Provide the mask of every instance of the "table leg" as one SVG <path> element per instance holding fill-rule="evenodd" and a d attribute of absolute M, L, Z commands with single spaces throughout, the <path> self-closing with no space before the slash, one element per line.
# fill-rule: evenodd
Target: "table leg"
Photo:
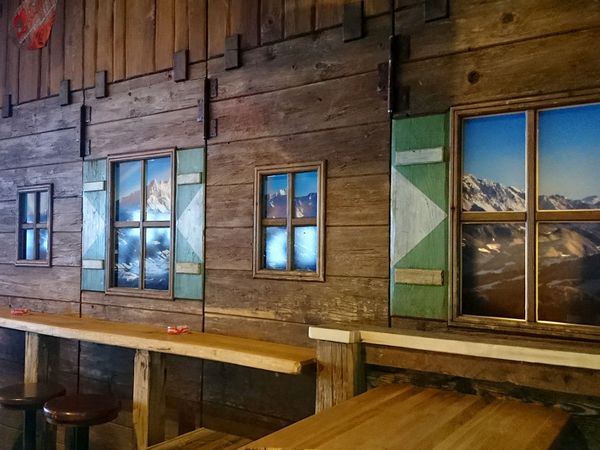
<path fill-rule="evenodd" d="M 36 446 L 36 410 L 24 410 L 24 420 L 23 443 L 23 450 L 35 450 Z"/>

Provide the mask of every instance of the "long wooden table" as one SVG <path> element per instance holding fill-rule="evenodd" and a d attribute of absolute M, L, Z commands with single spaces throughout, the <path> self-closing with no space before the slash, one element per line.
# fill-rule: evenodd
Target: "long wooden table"
<path fill-rule="evenodd" d="M 0 308 L 0 327 L 26 332 L 25 367 L 25 382 L 35 382 L 46 378 L 50 345 L 44 337 L 54 337 L 136 349 L 133 379 L 133 420 L 137 448 L 141 449 L 164 440 L 165 376 L 165 354 L 172 354 L 238 365 L 287 374 L 300 374 L 305 367 L 315 364 L 315 351 L 311 349 L 257 340 L 199 332 L 179 335 L 168 335 L 166 329 L 161 327 L 83 318 L 72 315 L 50 314 L 33 312 L 22 316 L 12 316 L 8 308 Z"/>
<path fill-rule="evenodd" d="M 378 387 L 242 447 L 246 449 L 360 449 L 364 450 L 403 449 L 451 449 L 480 450 L 497 449 L 549 449 L 570 419 L 562 410 L 507 400 L 487 400 L 478 396 L 398 384 L 391 384 Z"/>

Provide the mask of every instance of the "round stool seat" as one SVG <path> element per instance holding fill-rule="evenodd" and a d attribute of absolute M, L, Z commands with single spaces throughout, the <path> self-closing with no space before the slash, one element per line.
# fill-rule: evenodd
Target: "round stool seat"
<path fill-rule="evenodd" d="M 7 386 L 0 389 L 0 404 L 6 408 L 27 410 L 28 409 L 40 409 L 47 401 L 65 394 L 65 388 L 59 384 L 53 383 L 24 383 Z"/>
<path fill-rule="evenodd" d="M 69 425 L 79 427 L 86 427 L 100 424 L 112 421 L 117 417 L 121 407 L 120 401 L 109 396 L 101 395 L 87 395 L 79 394 L 59 397 L 49 401 L 44 405 L 43 412 L 46 418 L 50 423 L 62 425 Z"/>

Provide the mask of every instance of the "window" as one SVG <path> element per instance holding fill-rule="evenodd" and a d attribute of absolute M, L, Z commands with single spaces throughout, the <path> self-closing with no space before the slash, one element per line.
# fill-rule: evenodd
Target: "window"
<path fill-rule="evenodd" d="M 297 164 L 285 166 L 257 168 L 255 172 L 255 230 L 254 253 L 254 277 L 311 280 L 324 280 L 323 250 L 324 188 L 324 163 L 320 163 Z"/>
<path fill-rule="evenodd" d="M 542 104 L 531 104 L 520 110 L 461 110 L 455 110 L 457 153 L 454 168 L 456 175 L 454 237 L 455 304 L 454 314 L 458 321 L 477 322 L 496 322 L 533 328 L 564 329 L 566 324 L 594 332 L 590 326 L 600 326 L 600 178 L 597 174 L 600 164 L 600 104 L 565 105 L 548 107 Z"/>
<path fill-rule="evenodd" d="M 51 231 L 52 209 L 52 184 L 34 186 L 18 188 L 17 203 L 17 246 L 16 265 L 51 266 Z"/>
<path fill-rule="evenodd" d="M 109 290 L 132 294 L 153 294 L 158 297 L 172 297 L 172 263 L 173 195 L 174 151 L 168 151 L 147 153 L 137 159 L 110 158 L 110 184 L 111 190 L 109 255 L 111 264 L 108 274 L 108 281 Z"/>

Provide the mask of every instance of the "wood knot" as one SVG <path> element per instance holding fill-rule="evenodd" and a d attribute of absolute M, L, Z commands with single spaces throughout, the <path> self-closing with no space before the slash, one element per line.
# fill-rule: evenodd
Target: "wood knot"
<path fill-rule="evenodd" d="M 502 19 L 502 23 L 506 24 L 510 23 L 514 21 L 514 14 L 510 13 L 504 13 L 502 16 L 501 21 Z"/>
<path fill-rule="evenodd" d="M 467 76 L 468 81 L 470 84 L 474 84 L 478 82 L 480 79 L 480 73 L 476 71 L 470 71 Z"/>

